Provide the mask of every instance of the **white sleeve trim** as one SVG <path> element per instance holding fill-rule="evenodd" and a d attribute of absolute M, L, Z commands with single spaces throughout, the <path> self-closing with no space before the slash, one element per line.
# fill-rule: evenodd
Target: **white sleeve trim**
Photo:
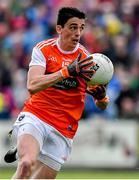
<path fill-rule="evenodd" d="M 42 66 L 46 68 L 46 62 L 45 58 L 40 50 L 36 47 L 34 47 L 32 52 L 31 59 L 30 64 L 29 62 L 29 67 L 34 65 L 38 65 Z"/>

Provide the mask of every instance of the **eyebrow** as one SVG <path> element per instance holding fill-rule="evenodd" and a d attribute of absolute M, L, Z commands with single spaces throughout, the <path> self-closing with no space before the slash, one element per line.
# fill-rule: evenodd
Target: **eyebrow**
<path fill-rule="evenodd" d="M 77 24 L 75 23 L 73 23 L 68 26 L 76 25 L 77 27 Z M 85 26 L 85 24 L 83 24 L 80 26 Z"/>

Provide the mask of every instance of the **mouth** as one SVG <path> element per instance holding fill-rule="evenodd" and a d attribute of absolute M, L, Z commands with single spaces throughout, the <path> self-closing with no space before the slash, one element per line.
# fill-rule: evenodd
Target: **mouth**
<path fill-rule="evenodd" d="M 77 44 L 79 41 L 79 39 L 73 39 L 73 41 L 72 39 L 73 43 Z"/>

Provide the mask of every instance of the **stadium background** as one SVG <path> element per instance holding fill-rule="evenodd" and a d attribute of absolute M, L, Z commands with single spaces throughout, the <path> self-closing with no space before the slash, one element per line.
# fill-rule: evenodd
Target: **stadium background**
<path fill-rule="evenodd" d="M 111 59 L 115 68 L 115 73 L 113 78 L 108 87 L 108 94 L 111 99 L 108 109 L 104 112 L 97 109 L 93 103 L 89 95 L 86 96 L 86 104 L 80 125 L 79 131 L 75 140 L 75 146 L 70 160 L 63 168 L 60 178 L 125 178 L 139 178 L 139 149 L 138 145 L 139 123 L 139 0 L 68 0 L 0 0 L 0 154 L 0 178 L 9 178 L 14 165 L 7 166 L 3 161 L 3 155 L 11 144 L 6 136 L 18 114 L 23 105 L 24 100 L 28 97 L 28 93 L 26 89 L 26 76 L 32 48 L 36 43 L 42 40 L 56 36 L 55 29 L 56 17 L 58 9 L 63 6 L 75 6 L 85 11 L 88 17 L 86 29 L 81 41 L 91 53 L 98 52 L 103 53 Z M 79 169 L 74 177 L 75 170 Z M 87 173 L 82 170 L 90 170 Z M 66 172 L 72 169 L 71 173 Z M 85 173 L 80 175 L 80 173 Z"/>

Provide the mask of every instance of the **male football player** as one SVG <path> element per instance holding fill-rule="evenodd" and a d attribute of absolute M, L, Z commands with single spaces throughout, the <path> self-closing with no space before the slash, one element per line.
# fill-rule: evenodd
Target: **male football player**
<path fill-rule="evenodd" d="M 106 90 L 104 86 L 99 86 L 93 89 L 87 88 L 87 83 L 96 71 L 91 67 L 96 66 L 92 58 L 84 47 L 79 42 L 85 27 L 86 16 L 83 12 L 75 8 L 68 7 L 64 7 L 59 10 L 57 19 L 56 30 L 58 34 L 58 37 L 42 41 L 33 48 L 32 55 L 29 67 L 27 82 L 27 87 L 31 97 L 26 101 L 22 110 L 13 126 L 13 133 L 17 138 L 17 148 L 13 149 L 12 152 L 5 156 L 6 161 L 11 161 L 15 160 L 16 150 L 18 157 L 18 166 L 13 179 L 22 179 L 26 178 L 39 179 L 54 179 L 63 164 L 69 157 L 71 150 L 73 139 L 78 127 L 78 122 L 82 114 L 84 107 L 85 95 L 86 91 L 92 95 L 98 107 L 102 109 L 106 108 L 108 103 L 108 99 L 106 95 Z"/>

